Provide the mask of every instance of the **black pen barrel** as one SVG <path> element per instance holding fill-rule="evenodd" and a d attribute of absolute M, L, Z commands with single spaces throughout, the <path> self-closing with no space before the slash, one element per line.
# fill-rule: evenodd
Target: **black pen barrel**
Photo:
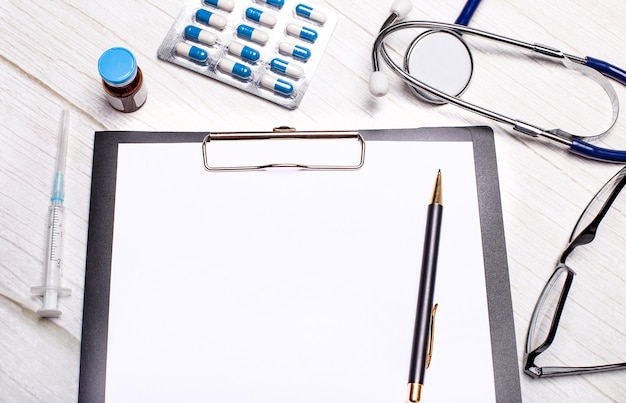
<path fill-rule="evenodd" d="M 412 351 L 408 382 L 411 383 L 423 384 L 429 345 L 431 326 L 431 319 L 433 307 L 437 263 L 439 244 L 441 223 L 443 208 L 441 204 L 433 203 L 428 206 L 427 220 L 426 227 L 422 263 L 422 268 L 420 272 L 420 281 L 418 291 L 418 300 L 416 314 Z"/>

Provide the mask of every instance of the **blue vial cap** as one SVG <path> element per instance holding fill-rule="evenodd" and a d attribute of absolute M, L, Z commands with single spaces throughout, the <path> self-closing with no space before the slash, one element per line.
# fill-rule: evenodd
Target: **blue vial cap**
<path fill-rule="evenodd" d="M 137 64 L 134 55 L 127 49 L 119 47 L 114 47 L 104 52 L 100 57 L 98 61 L 98 68 L 101 78 L 107 83 L 114 86 L 121 86 L 130 82 L 135 77 L 137 70 Z"/>

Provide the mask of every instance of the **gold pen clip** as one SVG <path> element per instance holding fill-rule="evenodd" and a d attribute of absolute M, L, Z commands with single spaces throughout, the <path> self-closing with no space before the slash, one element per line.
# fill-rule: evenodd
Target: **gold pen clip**
<path fill-rule="evenodd" d="M 426 368 L 429 368 L 431 362 L 433 349 L 434 339 L 434 328 L 436 311 L 438 306 L 436 303 L 433 307 L 431 315 L 431 326 L 430 333 L 429 346 L 426 363 Z"/>

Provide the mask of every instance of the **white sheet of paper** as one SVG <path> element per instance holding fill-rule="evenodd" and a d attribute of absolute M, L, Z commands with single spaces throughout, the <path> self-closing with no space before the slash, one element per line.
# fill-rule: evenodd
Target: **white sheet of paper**
<path fill-rule="evenodd" d="M 405 399 L 427 207 L 438 168 L 442 170 L 444 210 L 435 299 L 438 303 L 432 364 L 426 373 L 425 402 L 487 402 L 496 400 L 472 143 L 466 142 L 368 141 L 364 168 L 354 171 L 300 171 L 291 169 L 250 172 L 207 172 L 202 165 L 201 146 L 197 143 L 165 144 L 121 144 L 119 148 L 111 277 L 106 386 L 107 402 L 230 402 L 368 403 L 401 402 Z"/>

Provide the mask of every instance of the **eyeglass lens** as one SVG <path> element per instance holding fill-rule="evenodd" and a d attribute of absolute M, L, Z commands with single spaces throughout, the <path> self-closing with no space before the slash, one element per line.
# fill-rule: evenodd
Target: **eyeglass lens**
<path fill-rule="evenodd" d="M 533 351 L 550 341 L 548 340 L 552 325 L 555 318 L 559 300 L 563 291 L 567 277 L 568 272 L 563 266 L 555 271 L 542 293 L 535 312 L 533 316 L 526 347 L 527 352 Z"/>
<path fill-rule="evenodd" d="M 570 237 L 570 242 L 578 236 L 581 231 L 585 230 L 598 215 L 609 200 L 613 195 L 615 198 L 614 191 L 624 186 L 624 182 L 626 177 L 626 168 L 624 168 L 611 178 L 597 193 L 584 210 L 574 228 Z M 620 205 L 613 203 L 611 207 L 620 209 Z"/>

